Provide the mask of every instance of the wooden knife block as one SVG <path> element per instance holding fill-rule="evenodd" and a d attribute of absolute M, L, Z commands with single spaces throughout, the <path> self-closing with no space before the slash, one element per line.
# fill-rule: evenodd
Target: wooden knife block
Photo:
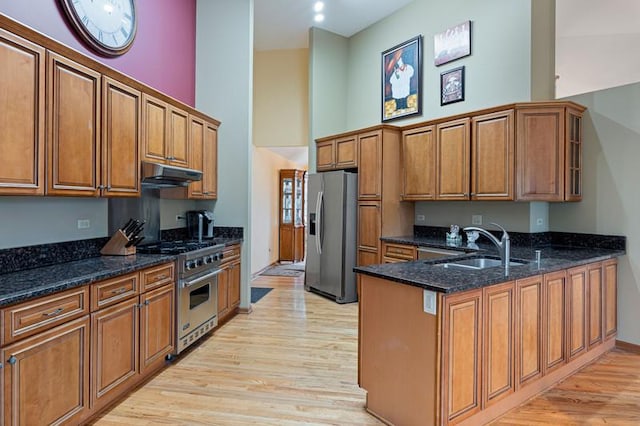
<path fill-rule="evenodd" d="M 124 246 L 130 241 L 122 231 L 123 230 L 118 229 L 111 238 L 99 252 L 103 255 L 118 255 L 122 256 L 131 255 L 136 253 L 136 246 L 126 247 Z"/>

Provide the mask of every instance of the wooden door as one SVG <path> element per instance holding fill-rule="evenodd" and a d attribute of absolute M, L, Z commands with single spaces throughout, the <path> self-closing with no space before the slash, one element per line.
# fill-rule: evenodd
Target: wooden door
<path fill-rule="evenodd" d="M 140 195 L 140 164 L 139 149 L 141 137 L 141 92 L 108 77 L 103 77 L 102 97 L 103 101 L 102 174 L 103 196 L 135 197 Z"/>
<path fill-rule="evenodd" d="M 462 420 L 480 411 L 481 405 L 481 375 L 482 319 L 482 289 L 444 297 L 443 307 L 442 340 L 442 399 L 444 410 L 443 414 L 444 420 L 450 422 Z"/>
<path fill-rule="evenodd" d="M 402 139 L 402 163 L 403 183 L 402 198 L 405 200 L 431 200 L 435 199 L 436 186 L 436 155 L 435 126 L 428 126 L 403 132 Z"/>
<path fill-rule="evenodd" d="M 0 116 L 0 195 L 44 195 L 45 121 L 45 49 L 35 44 L 31 43 L 4 30 L 0 29 L 0 91 L 0 111 L 4 111 Z"/>
<path fill-rule="evenodd" d="M 471 200 L 514 200 L 514 185 L 515 179 L 514 175 L 515 163 L 514 159 L 515 141 L 514 110 L 509 110 L 473 117 L 472 122 L 471 165 Z"/>
<path fill-rule="evenodd" d="M 173 352 L 175 345 L 174 337 L 175 333 L 175 320 L 174 316 L 175 308 L 175 284 L 172 283 L 140 295 L 141 308 L 140 313 L 140 373 L 144 376 L 161 367 L 164 363 L 165 356 Z"/>
<path fill-rule="evenodd" d="M 586 305 L 587 297 L 587 268 L 584 266 L 567 270 L 568 289 L 567 287 L 568 309 L 567 338 L 569 361 L 586 351 L 587 345 L 587 309 Z"/>
<path fill-rule="evenodd" d="M 358 165 L 358 143 L 356 135 L 336 139 L 335 144 L 335 168 L 339 169 L 356 168 Z"/>
<path fill-rule="evenodd" d="M 218 181 L 217 177 L 218 155 L 218 142 L 217 138 L 218 132 L 218 126 L 213 124 L 205 122 L 203 152 L 203 176 L 202 180 L 203 184 L 203 194 L 206 199 L 217 199 L 217 185 Z"/>
<path fill-rule="evenodd" d="M 516 309 L 515 313 L 516 327 L 516 363 L 515 367 L 516 379 L 516 390 L 528 383 L 534 381 L 542 375 L 543 367 L 542 355 L 543 343 L 542 329 L 543 299 L 543 277 L 539 275 L 516 281 Z"/>
<path fill-rule="evenodd" d="M 169 109 L 169 132 L 168 130 L 169 142 L 168 158 L 170 164 L 179 167 L 190 167 L 189 162 L 189 116 L 186 111 L 170 106 Z"/>
<path fill-rule="evenodd" d="M 436 200 L 469 200 L 469 193 L 470 183 L 469 179 L 470 167 L 470 118 L 465 118 L 436 125 Z"/>
<path fill-rule="evenodd" d="M 380 130 L 359 135 L 358 183 L 358 200 L 381 200 L 382 176 L 382 134 Z"/>
<path fill-rule="evenodd" d="M 229 289 L 228 287 L 229 307 L 232 309 L 240 305 L 240 296 L 241 274 L 241 262 L 235 262 L 229 266 Z"/>
<path fill-rule="evenodd" d="M 47 126 L 47 195 L 97 196 L 99 192 L 100 168 L 100 94 L 101 90 L 100 73 L 54 53 L 48 51 L 47 105 L 48 109 Z"/>
<path fill-rule="evenodd" d="M 603 281 L 604 293 L 603 310 L 604 308 L 603 319 L 604 337 L 608 339 L 616 336 L 617 332 L 617 259 L 614 258 L 603 262 Z"/>
<path fill-rule="evenodd" d="M 514 342 L 514 322 L 513 311 L 515 302 L 514 289 L 514 282 L 512 281 L 504 284 L 483 288 L 484 319 L 483 330 L 483 350 L 482 365 L 483 407 L 487 407 L 514 392 L 515 387 L 514 366 L 515 355 Z"/>
<path fill-rule="evenodd" d="M 192 182 L 189 185 L 189 198 L 195 198 L 200 199 L 205 198 L 204 189 L 204 151 L 204 132 L 205 124 L 203 120 L 195 116 L 190 116 L 190 153 L 191 157 L 190 161 L 190 165 L 192 169 L 203 171 L 203 180 Z"/>
<path fill-rule="evenodd" d="M 148 161 L 163 163 L 167 162 L 168 136 L 168 128 L 169 106 L 164 102 L 147 94 L 143 94 L 143 112 L 142 116 L 143 120 L 142 126 L 143 158 Z"/>
<path fill-rule="evenodd" d="M 324 141 L 316 142 L 316 170 L 319 171 L 333 170 L 335 166 L 335 140 Z"/>
<path fill-rule="evenodd" d="M 222 266 L 221 272 L 218 275 L 218 292 L 217 296 L 218 310 L 218 317 L 220 321 L 226 316 L 229 311 L 229 295 L 230 275 L 229 264 Z"/>
<path fill-rule="evenodd" d="M 358 203 L 358 234 L 357 238 L 358 244 L 358 265 L 362 266 L 379 263 L 380 255 L 381 219 L 381 209 L 380 202 L 370 201 Z"/>
<path fill-rule="evenodd" d="M 565 152 L 564 139 L 565 131 L 564 108 L 550 107 L 543 108 L 518 108 L 516 115 L 516 141 L 517 199 L 523 201 L 564 201 L 564 172 Z"/>
<path fill-rule="evenodd" d="M 601 261 L 588 265 L 587 309 L 588 317 L 587 323 L 588 345 L 589 349 L 593 346 L 600 344 L 603 340 L 603 278 L 602 280 L 603 269 Z"/>
<path fill-rule="evenodd" d="M 544 340 L 544 372 L 545 374 L 565 364 L 567 359 L 566 352 L 566 316 L 567 312 L 566 307 L 566 272 L 563 270 L 544 275 L 544 302 L 543 306 L 544 316 L 543 332 Z"/>
<path fill-rule="evenodd" d="M 2 359 L 6 361 L 3 368 L 3 389 L 4 425 L 33 425 L 61 423 L 77 424 L 86 414 L 89 408 L 89 315 L 25 339 L 1 349 Z"/>
<path fill-rule="evenodd" d="M 91 318 L 92 363 L 91 368 L 91 408 L 100 407 L 116 398 L 124 392 L 133 384 L 139 371 L 138 354 L 139 341 L 138 332 L 138 323 L 139 313 L 138 298 L 137 296 L 112 306 L 92 313 Z"/>

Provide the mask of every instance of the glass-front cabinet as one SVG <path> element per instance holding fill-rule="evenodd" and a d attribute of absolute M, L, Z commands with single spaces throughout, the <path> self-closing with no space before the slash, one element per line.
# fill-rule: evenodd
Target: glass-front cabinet
<path fill-rule="evenodd" d="M 279 258 L 280 261 L 290 261 L 297 262 L 304 260 L 304 241 L 305 235 L 304 216 L 304 193 L 305 171 L 294 169 L 282 169 L 280 172 L 280 229 L 279 233 L 280 237 Z"/>

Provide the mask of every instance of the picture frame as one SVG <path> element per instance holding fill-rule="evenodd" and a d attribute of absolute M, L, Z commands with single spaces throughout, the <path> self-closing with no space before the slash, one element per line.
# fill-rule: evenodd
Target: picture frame
<path fill-rule="evenodd" d="M 422 114 L 422 36 L 419 35 L 382 52 L 382 96 L 381 121 L 385 122 L 410 116 Z"/>
<path fill-rule="evenodd" d="M 471 21 L 468 20 L 449 28 L 444 31 L 434 35 L 434 65 L 439 66 L 451 62 L 471 54 Z"/>
<path fill-rule="evenodd" d="M 465 83 L 464 79 L 465 75 L 465 67 L 463 66 L 440 73 L 440 101 L 441 106 L 453 103 L 464 101 L 465 97 Z"/>

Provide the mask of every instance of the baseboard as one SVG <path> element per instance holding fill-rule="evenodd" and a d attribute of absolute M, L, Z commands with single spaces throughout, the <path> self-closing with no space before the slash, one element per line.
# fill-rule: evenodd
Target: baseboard
<path fill-rule="evenodd" d="M 268 269 L 274 266 L 279 264 L 279 262 L 277 261 L 275 261 L 261 269 L 257 272 L 252 274 L 251 277 L 252 282 L 257 276 L 258 276 Z"/>
<path fill-rule="evenodd" d="M 248 308 L 238 307 L 238 314 L 249 314 L 253 311 L 251 303 Z"/>
<path fill-rule="evenodd" d="M 619 340 L 616 340 L 616 344 L 615 342 L 616 347 L 627 351 L 636 353 L 640 353 L 640 345 L 630 343 Z"/>

